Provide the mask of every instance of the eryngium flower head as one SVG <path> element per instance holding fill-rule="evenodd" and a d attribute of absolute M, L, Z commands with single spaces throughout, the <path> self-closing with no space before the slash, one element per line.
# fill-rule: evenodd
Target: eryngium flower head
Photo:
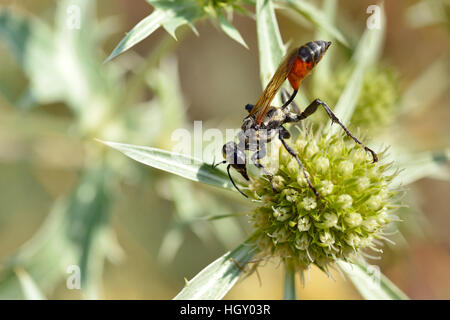
<path fill-rule="evenodd" d="M 377 163 L 372 163 L 372 157 L 359 145 L 339 134 L 329 136 L 323 133 L 314 133 L 309 129 L 305 129 L 300 132 L 299 136 L 289 142 L 298 153 L 308 173 L 310 180 L 321 196 L 317 198 L 307 184 L 303 173 L 296 161 L 282 146 L 279 150 L 279 166 L 274 175 L 273 184 L 277 192 L 273 191 L 268 179 L 262 176 L 253 180 L 249 187 L 255 198 L 261 199 L 261 205 L 251 213 L 251 220 L 256 230 L 256 242 L 259 248 L 261 258 L 277 257 L 292 265 L 299 271 L 307 269 L 313 263 L 326 272 L 328 266 L 338 259 L 349 260 L 358 256 L 362 249 L 369 248 L 379 252 L 375 245 L 376 240 L 383 239 L 383 228 L 396 218 L 391 212 L 395 206 L 394 196 L 396 192 L 390 189 L 389 185 L 394 175 L 387 175 L 388 164 L 383 164 L 383 152 L 379 154 L 381 161 Z M 264 162 L 267 166 L 278 159 L 268 159 Z"/>

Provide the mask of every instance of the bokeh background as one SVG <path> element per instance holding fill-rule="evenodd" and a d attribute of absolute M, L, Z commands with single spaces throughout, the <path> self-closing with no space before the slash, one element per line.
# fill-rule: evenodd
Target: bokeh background
<path fill-rule="evenodd" d="M 177 32 L 179 43 L 172 40 L 164 30 L 159 30 L 131 50 L 106 64 L 101 64 L 128 30 L 153 10 L 145 1 L 103 0 L 89 6 L 82 21 L 89 26 L 78 39 L 72 38 L 64 27 L 62 1 L 0 0 L 0 6 L 45 23 L 51 30 L 36 28 L 17 31 L 17 36 L 52 33 L 57 40 L 49 46 L 44 39 L 36 44 L 38 54 L 22 55 L 27 48 L 18 46 L 19 52 L 11 51 L 11 43 L 0 37 L 0 298 L 22 298 L 16 274 L 26 270 L 48 298 L 171 299 L 184 286 L 184 278 L 190 279 L 205 266 L 242 241 L 251 231 L 245 217 L 208 221 L 203 218 L 212 214 L 245 213 L 252 208 L 239 195 L 207 186 L 191 183 L 136 163 L 96 142 L 96 138 L 170 149 L 173 143 L 170 139 L 171 131 L 180 127 L 191 129 L 194 120 L 202 120 L 204 128 L 238 128 L 244 114 L 243 105 L 257 100 L 261 90 L 260 85 L 255 20 L 235 14 L 233 22 L 249 46 L 249 51 L 229 38 L 208 20 L 197 23 L 199 37 L 187 28 Z M 401 103 L 416 106 L 395 119 L 395 130 L 389 131 L 390 137 L 411 151 L 444 150 L 450 146 L 449 41 L 449 1 L 425 1 L 389 0 L 384 3 L 387 17 L 387 33 L 380 63 L 395 73 Z M 396 246 L 387 245 L 382 260 L 373 262 L 412 299 L 450 299 L 450 183 L 442 179 L 424 178 L 410 185 L 405 195 L 406 208 L 402 209 L 401 235 L 395 236 Z M 280 299 L 282 295 L 283 271 L 275 261 L 260 268 L 261 284 L 255 274 L 241 280 L 225 298 L 231 299 Z M 337 275 L 333 281 L 314 267 L 305 288 L 298 287 L 299 299 L 360 299 L 350 282 Z M 352 43 L 356 43 L 365 27 L 367 16 L 366 9 L 373 1 L 337 0 L 336 23 Z M 307 21 L 298 22 L 299 17 L 276 12 L 283 40 L 299 44 L 313 39 L 317 31 Z M 65 280 L 68 260 L 90 269 L 82 284 L 83 290 L 67 290 Z M 349 58 L 349 53 L 337 45 L 336 69 Z M 306 90 L 311 98 L 320 93 L 320 85 L 315 84 L 314 89 Z"/>

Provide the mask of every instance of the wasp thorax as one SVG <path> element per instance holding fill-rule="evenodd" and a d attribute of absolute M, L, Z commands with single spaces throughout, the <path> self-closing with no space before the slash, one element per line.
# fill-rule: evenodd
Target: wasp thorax
<path fill-rule="evenodd" d="M 242 131 L 246 131 L 249 130 L 254 127 L 255 122 L 253 117 L 251 116 L 247 116 L 243 121 L 243 123 L 241 127 Z"/>
<path fill-rule="evenodd" d="M 359 156 L 360 146 L 349 140 L 345 140 L 342 134 L 328 135 L 324 133 L 314 133 L 308 129 L 302 131 L 291 145 L 300 156 L 311 182 L 317 189 L 320 196 L 316 196 L 304 180 L 301 170 L 290 170 L 292 158 L 284 148 L 280 148 L 278 169 L 273 174 L 273 184 L 277 184 L 275 190 L 271 187 L 270 181 L 264 177 L 254 178 L 250 186 L 255 198 L 262 200 L 262 205 L 251 213 L 251 217 L 256 229 L 257 240 L 261 258 L 278 257 L 302 270 L 314 264 L 326 271 L 327 266 L 339 259 L 348 260 L 356 257 L 368 248 L 380 251 L 375 247 L 378 240 L 384 239 L 383 228 L 396 218 L 392 213 L 396 200 L 396 191 L 388 187 L 395 175 L 387 173 L 387 165 L 380 163 L 373 163 L 370 158 Z M 310 147 L 314 145 L 314 152 L 308 152 Z M 363 181 L 365 188 L 360 188 Z M 379 155 L 383 158 L 383 152 Z"/>

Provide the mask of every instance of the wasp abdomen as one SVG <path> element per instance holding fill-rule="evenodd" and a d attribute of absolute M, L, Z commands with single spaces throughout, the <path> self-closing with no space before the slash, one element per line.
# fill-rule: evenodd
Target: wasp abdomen
<path fill-rule="evenodd" d="M 302 46 L 297 50 L 297 54 L 293 63 L 292 68 L 288 76 L 288 79 L 293 89 L 296 90 L 300 87 L 300 83 L 321 59 L 331 44 L 331 42 L 318 40 L 318 41 L 309 42 Z"/>
<path fill-rule="evenodd" d="M 314 65 L 318 63 L 321 59 L 331 44 L 331 42 L 318 40 L 319 41 L 315 41 L 309 42 L 302 46 L 298 49 L 298 56 L 305 62 L 312 62 L 313 64 Z"/>

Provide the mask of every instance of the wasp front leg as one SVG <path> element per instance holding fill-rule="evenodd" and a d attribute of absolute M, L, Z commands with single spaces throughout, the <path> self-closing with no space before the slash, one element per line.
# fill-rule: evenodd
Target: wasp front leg
<path fill-rule="evenodd" d="M 287 152 L 295 158 L 299 166 L 302 170 L 305 178 L 309 187 L 314 193 L 316 197 L 317 198 L 321 197 L 315 188 L 312 184 L 308 176 L 308 174 L 303 164 L 299 158 L 298 153 L 294 150 L 286 143 L 285 139 L 289 139 L 290 138 L 290 134 L 288 130 L 281 126 L 280 127 L 279 134 L 279 138 Z"/>
<path fill-rule="evenodd" d="M 278 193 L 273 184 L 273 174 L 266 170 L 264 166 L 260 163 L 260 159 L 264 158 L 266 155 L 266 151 L 265 147 L 261 146 L 259 150 L 257 151 L 251 156 L 251 160 L 256 167 L 262 170 L 263 170 L 264 174 L 268 179 L 271 185 L 272 190 L 276 193 Z"/>

